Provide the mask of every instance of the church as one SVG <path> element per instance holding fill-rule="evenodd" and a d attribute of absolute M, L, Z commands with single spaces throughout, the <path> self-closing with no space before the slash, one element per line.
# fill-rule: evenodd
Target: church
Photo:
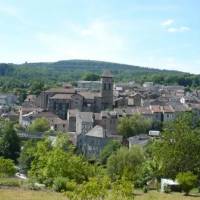
<path fill-rule="evenodd" d="M 66 120 L 68 116 L 68 110 L 78 109 L 81 112 L 90 112 L 97 113 L 102 111 L 103 110 L 109 110 L 113 108 L 113 77 L 110 71 L 104 71 L 102 75 L 101 76 L 101 87 L 100 92 L 82 91 L 78 91 L 73 87 L 70 85 L 66 85 L 62 87 L 56 88 L 52 88 L 41 93 L 38 98 L 38 106 L 47 111 L 49 111 L 59 116 L 61 119 Z"/>

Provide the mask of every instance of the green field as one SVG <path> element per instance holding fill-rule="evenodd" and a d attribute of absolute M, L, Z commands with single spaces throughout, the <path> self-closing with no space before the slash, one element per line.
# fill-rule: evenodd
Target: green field
<path fill-rule="evenodd" d="M 65 196 L 62 194 L 52 192 L 42 191 L 36 191 L 19 189 L 19 188 L 8 189 L 2 188 L 4 189 L 0 189 L 0 200 L 67 200 L 66 196 Z M 165 194 L 154 191 L 152 191 L 146 194 L 136 191 L 136 193 L 135 200 L 200 200 L 200 195 L 189 196 L 187 197 L 182 194 L 179 193 Z"/>

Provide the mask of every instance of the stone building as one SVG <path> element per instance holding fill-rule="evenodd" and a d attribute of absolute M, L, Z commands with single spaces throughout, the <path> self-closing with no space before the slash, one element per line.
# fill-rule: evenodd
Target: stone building
<path fill-rule="evenodd" d="M 70 85 L 66 85 L 65 87 L 56 88 L 52 88 L 41 93 L 37 99 L 39 103 L 38 102 L 38 107 L 40 107 L 57 115 L 62 119 L 65 120 L 69 117 L 67 116 L 69 108 L 70 109 L 76 109 L 82 112 L 100 112 L 101 110 L 108 109 L 112 109 L 113 107 L 113 78 L 110 72 L 107 71 L 102 74 L 101 81 L 101 91 L 99 92 L 83 91 L 78 91 Z"/>
<path fill-rule="evenodd" d="M 102 106 L 103 110 L 108 109 L 112 109 L 113 107 L 113 78 L 112 74 L 108 71 L 104 71 L 101 77 L 101 81 L 102 83 L 101 88 L 102 102 Z"/>

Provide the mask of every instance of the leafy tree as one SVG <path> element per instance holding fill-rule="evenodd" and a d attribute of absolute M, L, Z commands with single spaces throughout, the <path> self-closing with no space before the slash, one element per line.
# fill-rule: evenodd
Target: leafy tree
<path fill-rule="evenodd" d="M 100 79 L 100 76 L 96 74 L 90 72 L 86 72 L 88 73 L 85 73 L 82 77 L 83 80 L 88 81 L 96 81 Z"/>
<path fill-rule="evenodd" d="M 55 178 L 60 177 L 65 177 L 71 180 L 72 179 L 79 183 L 84 182 L 82 181 L 87 181 L 90 176 L 92 176 L 94 171 L 92 166 L 81 157 L 77 156 L 72 153 L 65 150 L 63 150 L 63 147 L 57 146 L 52 145 L 50 141 L 49 140 L 45 140 L 38 143 L 34 156 L 34 159 L 32 163 L 30 172 L 29 173 L 32 178 L 34 178 L 39 181 L 44 183 L 48 181 L 52 182 Z"/>
<path fill-rule="evenodd" d="M 3 157 L 0 157 L 0 178 L 5 177 L 9 177 L 14 175 L 16 171 L 15 166 L 12 160 L 8 159 L 4 159 Z"/>
<path fill-rule="evenodd" d="M 196 186 L 197 182 L 198 179 L 196 175 L 195 175 L 191 172 L 181 172 L 183 173 L 179 173 L 176 178 L 182 189 L 185 193 L 187 196 L 191 190 Z"/>
<path fill-rule="evenodd" d="M 107 160 L 111 155 L 112 154 L 117 151 L 120 147 L 122 145 L 117 141 L 113 140 L 111 141 L 105 146 L 100 155 L 100 160 L 101 164 L 106 164 L 107 162 Z"/>
<path fill-rule="evenodd" d="M 1 128 L 1 133 L 2 137 L 0 139 L 0 156 L 4 156 L 2 157 L 7 158 L 14 160 L 16 162 L 20 152 L 20 140 L 14 128 L 14 126 L 11 122 L 7 121 L 2 121 L 3 124 L 0 124 Z"/>
<path fill-rule="evenodd" d="M 44 83 L 40 81 L 33 81 L 33 83 L 31 85 L 30 90 L 30 94 L 32 94 L 39 95 L 44 89 Z"/>
<path fill-rule="evenodd" d="M 126 117 L 121 118 L 118 124 L 118 126 L 117 128 L 119 133 L 125 137 L 125 138 L 133 136 L 138 134 L 145 133 L 146 133 L 149 128 L 150 130 L 151 125 L 151 121 L 147 119 L 141 115 L 137 114 L 136 114 L 131 117 L 130 118 Z"/>
<path fill-rule="evenodd" d="M 64 133 L 60 132 L 58 132 L 57 135 L 56 140 L 54 146 L 56 148 L 61 149 L 66 152 L 71 152 L 72 154 L 75 148 L 74 145 L 70 142 L 69 137 L 69 136 Z"/>
<path fill-rule="evenodd" d="M 126 148 L 123 147 L 121 148 L 115 153 L 110 156 L 107 163 L 107 171 L 112 180 L 116 180 L 121 178 L 124 177 L 128 179 L 129 180 L 135 180 L 137 177 L 137 173 L 139 170 L 144 160 L 144 154 L 143 150 L 139 147 L 137 146 L 133 146 L 130 150 Z"/>
<path fill-rule="evenodd" d="M 200 131 L 198 127 L 198 123 L 194 125 L 193 119 L 192 121 L 191 115 L 184 114 L 179 116 L 175 121 L 171 122 L 166 126 L 164 131 L 162 134 L 162 140 L 156 141 L 151 145 L 152 159 L 156 161 L 160 167 L 160 176 L 163 176 L 171 178 L 175 178 L 178 172 L 192 171 L 195 174 L 200 174 L 200 162 L 199 158 L 200 146 Z"/>
<path fill-rule="evenodd" d="M 38 118 L 34 120 L 32 124 L 28 127 L 29 131 L 34 133 L 37 132 L 44 132 L 49 130 L 50 128 L 50 126 L 48 120 L 45 118 Z"/>
<path fill-rule="evenodd" d="M 34 160 L 34 156 L 36 148 L 36 142 L 32 140 L 27 140 L 29 141 L 25 142 L 21 151 L 20 156 L 18 160 L 19 164 L 21 169 L 26 173 L 27 173 L 29 169 L 30 171 L 32 161 Z"/>

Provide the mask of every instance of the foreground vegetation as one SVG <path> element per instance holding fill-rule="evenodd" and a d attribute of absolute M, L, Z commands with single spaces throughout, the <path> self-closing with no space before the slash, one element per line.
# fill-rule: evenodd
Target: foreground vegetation
<path fill-rule="evenodd" d="M 0 189 L 0 200 L 67 200 L 68 198 L 63 194 L 47 191 L 36 191 L 28 190 L 18 189 L 14 188 L 16 189 Z M 150 191 L 149 193 L 145 194 L 140 191 L 136 191 L 135 194 L 135 200 L 196 200 L 200 199 L 200 195 L 199 197 L 198 194 L 194 194 L 194 196 L 183 196 L 183 195 L 179 193 L 175 193 L 169 194 L 161 193 L 154 191 Z"/>
<path fill-rule="evenodd" d="M 48 136 L 48 131 L 45 133 L 47 137 L 38 141 L 34 141 L 30 140 L 21 142 L 16 133 L 17 131 L 16 126 L 10 122 L 5 120 L 0 121 L 0 178 L 4 178 L 0 182 L 0 186 L 18 186 L 32 190 L 45 189 L 57 192 L 63 193 L 71 200 L 131 200 L 141 198 L 136 193 L 139 187 L 143 192 L 150 193 L 150 199 L 153 194 L 149 188 L 160 189 L 159 184 L 162 178 L 177 179 L 180 185 L 180 189 L 184 192 L 181 196 L 186 195 L 192 195 L 192 189 L 199 187 L 198 182 L 200 179 L 200 162 L 199 158 L 200 146 L 200 118 L 194 113 L 186 113 L 180 115 L 173 121 L 163 125 L 162 136 L 160 139 L 154 139 L 150 141 L 148 145 L 143 148 L 137 145 L 130 148 L 130 149 L 116 141 L 111 142 L 107 144 L 99 158 L 91 160 L 78 153 L 76 148 L 72 145 L 67 135 L 62 133 L 58 133 L 54 141 L 50 140 Z M 137 115 L 128 119 L 124 118 L 119 122 L 119 130 L 125 140 L 130 136 L 141 133 L 148 129 L 151 122 L 147 120 L 145 124 L 143 119 Z M 27 174 L 28 178 L 28 182 L 21 184 L 13 180 L 6 182 L 6 177 L 13 177 L 16 171 L 15 165 L 18 165 L 21 172 Z M 30 128 L 33 133 L 38 129 L 47 130 L 48 126 L 43 119 L 35 121 Z M 165 192 L 170 194 L 171 189 L 166 187 Z M 141 130 L 141 121 L 143 121 L 144 126 Z"/>

